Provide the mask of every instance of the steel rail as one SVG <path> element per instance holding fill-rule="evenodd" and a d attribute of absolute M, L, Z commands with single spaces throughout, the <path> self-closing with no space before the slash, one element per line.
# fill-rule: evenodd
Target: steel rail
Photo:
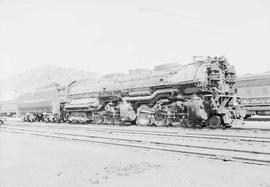
<path fill-rule="evenodd" d="M 196 127 L 192 128 L 180 127 L 179 128 L 175 127 L 169 127 L 171 126 L 166 127 L 148 126 L 146 127 L 152 127 L 156 129 L 172 129 L 183 130 L 181 129 L 190 130 L 194 130 L 209 131 L 221 132 L 228 131 L 255 131 L 270 132 L 270 125 L 269 128 L 248 127 L 234 127 L 223 129 L 222 128 L 214 129 L 209 128 L 205 127 Z M 99 124 L 77 124 L 63 123 L 59 123 L 60 124 L 59 126 L 65 125 L 66 126 L 70 126 L 83 125 L 87 127 L 92 125 L 101 126 L 105 126 L 104 129 L 113 129 L 115 128 L 110 128 L 107 126 L 124 127 L 128 127 L 132 126 L 136 127 L 136 125 L 117 125 L 103 124 L 105 123 Z M 41 125 L 45 125 L 48 123 L 39 122 L 19 122 L 21 123 L 29 125 L 33 125 L 32 124 L 38 125 L 43 124 Z M 148 130 L 140 130 L 143 132 L 158 132 L 160 131 Z M 177 132 L 173 131 L 166 131 L 163 133 L 174 134 Z M 52 126 L 52 124 L 54 124 L 56 127 L 58 123 L 50 123 L 49 124 L 48 126 Z M 14 125 L 14 123 L 7 122 L 6 124 L 10 124 Z M 18 124 L 18 122 L 15 122 L 15 124 Z M 41 124 L 36 124 L 39 123 Z M 138 126 L 141 127 L 143 126 Z"/>
<path fill-rule="evenodd" d="M 173 146 L 197 149 L 204 149 L 211 150 L 224 151 L 236 153 L 245 153 L 259 155 L 270 155 L 270 153 L 266 152 L 251 151 L 243 150 L 232 149 L 218 148 L 210 147 L 196 146 L 180 144 L 165 143 L 163 142 L 146 141 L 130 139 L 115 138 L 105 137 L 92 136 L 76 134 L 51 132 L 49 134 L 45 133 L 46 134 L 40 134 L 40 131 L 37 131 L 37 133 L 34 133 L 32 129 L 28 134 L 26 130 L 20 132 L 23 133 L 37 136 L 41 136 L 55 138 L 60 138 L 80 141 L 105 144 L 123 146 L 130 147 L 147 149 L 163 151 L 190 154 L 200 156 L 205 156 L 223 160 L 228 161 L 239 161 L 247 163 L 260 164 L 270 164 L 270 160 L 260 159 L 230 155 L 218 154 L 198 152 L 182 150 L 178 150 L 165 148 L 153 147 L 137 145 L 122 143 L 116 143 L 111 141 L 118 141 L 142 143 L 147 143 L 156 146 Z M 93 139 L 102 139 L 109 140 L 109 142 L 106 141 L 94 140 L 75 138 L 73 137 L 84 137 Z M 0 131 L 8 132 L 12 132 L 19 133 L 20 131 L 11 129 L 3 130 L 5 129 L 0 129 Z M 65 135 L 63 136 L 58 136 L 60 135 Z M 52 133 L 53 135 L 50 134 Z"/>
<path fill-rule="evenodd" d="M 163 134 L 162 132 L 154 133 L 150 133 L 138 131 L 136 129 L 132 130 L 128 130 L 126 131 L 123 129 L 114 129 L 110 130 L 104 129 L 99 129 L 79 128 L 75 127 L 77 128 L 71 127 L 73 128 L 65 127 L 61 127 L 60 129 L 73 130 L 82 130 L 94 132 L 101 132 L 113 134 L 129 134 L 138 135 L 157 136 L 169 137 L 180 138 L 185 138 L 204 139 L 219 140 L 234 141 L 239 140 L 237 141 L 249 142 L 266 143 L 270 143 L 270 137 L 254 136 L 233 135 L 227 134 L 216 134 L 198 133 L 190 133 L 188 132 L 183 135 L 184 134 Z M 55 129 L 59 129 L 60 128 L 57 128 Z"/>

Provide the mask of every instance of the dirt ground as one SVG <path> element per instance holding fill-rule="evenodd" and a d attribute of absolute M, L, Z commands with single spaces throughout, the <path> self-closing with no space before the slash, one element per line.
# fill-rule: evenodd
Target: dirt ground
<path fill-rule="evenodd" d="M 197 158 L 180 155 L 134 149 L 71 141 L 27 135 L 0 132 L 0 187 L 19 186 L 32 186 L 36 187 L 43 186 L 68 186 L 72 187 L 77 186 L 124 186 L 122 187 L 139 186 L 141 187 L 150 186 L 162 187 L 167 186 L 220 186 L 233 186 L 237 187 L 244 186 L 251 186 L 270 187 L 270 167 L 231 162 L 224 162 L 216 160 L 208 160 L 204 158 Z"/>

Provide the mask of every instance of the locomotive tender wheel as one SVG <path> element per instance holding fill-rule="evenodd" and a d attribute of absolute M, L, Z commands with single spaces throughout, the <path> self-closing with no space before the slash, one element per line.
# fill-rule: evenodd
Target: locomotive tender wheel
<path fill-rule="evenodd" d="M 167 126 L 168 124 L 167 116 L 163 115 L 155 115 L 155 123 L 154 121 L 155 126 L 162 127 L 163 126 Z"/>
<path fill-rule="evenodd" d="M 215 129 L 220 127 L 221 125 L 221 120 L 219 116 L 214 115 L 214 116 L 211 117 L 209 121 L 209 128 Z"/>

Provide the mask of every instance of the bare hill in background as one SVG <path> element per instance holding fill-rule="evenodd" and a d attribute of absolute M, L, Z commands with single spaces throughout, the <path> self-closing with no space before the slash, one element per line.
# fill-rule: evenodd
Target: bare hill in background
<path fill-rule="evenodd" d="M 67 69 L 50 65 L 45 65 L 25 72 L 8 79 L 2 80 L 0 80 L 1 90 L 14 90 L 16 95 L 31 91 L 36 89 L 53 83 L 66 84 L 70 82 L 75 80 L 88 79 L 95 79 L 99 77 L 100 76 L 96 73 L 91 72 L 72 69 Z"/>

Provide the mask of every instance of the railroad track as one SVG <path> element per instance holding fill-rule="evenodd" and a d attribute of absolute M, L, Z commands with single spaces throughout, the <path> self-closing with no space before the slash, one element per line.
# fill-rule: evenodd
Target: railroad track
<path fill-rule="evenodd" d="M 157 127 L 153 128 L 145 127 L 140 127 L 140 128 L 144 129 L 145 128 L 147 130 L 135 130 L 137 131 L 149 133 L 155 133 L 172 134 L 176 134 L 182 131 L 189 131 L 212 132 L 216 133 L 221 132 L 246 132 L 248 133 L 261 132 L 265 133 L 270 132 L 270 128 L 260 128 L 240 127 L 234 127 L 227 129 L 216 129 L 200 128 L 202 129 L 196 128 L 175 128 Z M 34 126 L 40 126 L 44 127 L 46 126 L 51 127 L 53 126 L 59 128 L 63 127 L 68 128 L 77 128 L 86 129 L 95 127 L 94 128 L 98 131 L 100 128 L 103 132 L 104 129 L 109 130 L 122 129 L 125 131 L 134 131 L 134 129 L 126 129 L 129 128 L 137 127 L 139 126 L 121 126 L 113 125 L 115 126 L 103 125 L 92 124 L 90 125 L 79 125 L 67 124 L 63 124 L 55 125 L 57 124 L 37 123 L 32 123 L 23 122 L 19 123 L 5 123 L 8 125 L 19 126 L 23 125 Z"/>
<path fill-rule="evenodd" d="M 142 132 L 160 132 L 162 129 L 162 133 L 174 134 L 177 133 L 175 130 L 179 131 L 184 130 L 189 130 L 194 131 L 199 130 L 205 132 L 203 131 L 212 132 L 222 132 L 226 131 L 231 132 L 235 131 L 238 132 L 270 132 L 270 125 L 269 128 L 247 127 L 243 126 L 244 127 L 234 127 L 223 129 L 218 129 L 200 128 L 199 127 L 195 128 L 174 127 L 157 127 L 155 126 L 150 128 L 153 129 L 153 130 L 139 130 Z M 21 125 L 19 124 L 34 125 L 40 126 L 38 125 L 44 126 L 49 125 L 47 126 L 52 126 L 52 124 L 59 127 L 62 126 L 66 126 L 80 128 L 78 127 L 85 128 L 94 126 L 98 126 L 103 127 L 102 129 L 114 130 L 112 129 L 115 129 L 111 127 L 121 127 L 119 128 L 126 127 L 136 127 L 138 126 L 130 125 L 124 125 L 122 126 L 116 125 L 92 124 L 83 124 L 85 125 L 80 124 L 60 123 L 61 124 L 56 123 L 30 122 L 16 122 L 14 123 L 5 123 L 8 124 L 12 124 L 12 125 L 16 124 Z M 139 126 L 142 128 L 150 129 L 148 128 L 151 126 L 143 127 Z M 155 129 L 161 130 L 159 131 L 154 130 Z M 127 129 L 124 130 L 128 131 Z M 133 128 L 132 130 L 129 131 L 133 131 Z"/>
<path fill-rule="evenodd" d="M 48 128 L 59 130 L 82 130 L 88 132 L 99 132 L 113 134 L 134 135 L 154 136 L 159 137 L 180 138 L 204 139 L 214 140 L 229 141 L 234 141 L 232 142 L 238 141 L 242 142 L 265 143 L 270 143 L 270 136 L 254 136 L 254 133 L 250 136 L 246 135 L 241 135 L 237 134 L 233 135 L 232 134 L 204 133 L 199 132 L 195 133 L 192 131 L 187 132 L 183 133 L 179 132 L 170 132 L 150 131 L 133 129 L 129 129 L 107 128 L 87 128 L 83 127 L 61 126 L 34 126 L 36 127 L 44 129 L 44 127 L 50 129 Z M 22 126 L 16 125 L 13 126 L 20 127 Z M 20 130 L 22 129 L 18 129 L 16 130 Z M 40 132 L 44 132 L 46 131 L 42 131 Z"/>
<path fill-rule="evenodd" d="M 266 122 L 270 121 L 270 118 L 268 117 L 253 117 L 245 119 L 245 121 L 266 121 Z"/>
<path fill-rule="evenodd" d="M 17 133 L 43 137 L 63 139 L 67 140 L 94 143 L 126 147 L 140 149 L 166 152 L 182 154 L 190 156 L 204 157 L 204 158 L 221 160 L 226 161 L 239 162 L 253 164 L 266 165 L 270 165 L 270 152 L 262 151 L 258 151 L 239 149 L 226 148 L 210 146 L 206 146 L 194 145 L 179 143 L 173 143 L 161 141 L 156 141 L 134 138 L 120 138 L 104 136 L 89 135 L 73 133 L 69 133 L 50 131 L 46 131 L 26 129 L 18 129 L 6 127 L 1 127 L 0 131 L 12 133 Z"/>

